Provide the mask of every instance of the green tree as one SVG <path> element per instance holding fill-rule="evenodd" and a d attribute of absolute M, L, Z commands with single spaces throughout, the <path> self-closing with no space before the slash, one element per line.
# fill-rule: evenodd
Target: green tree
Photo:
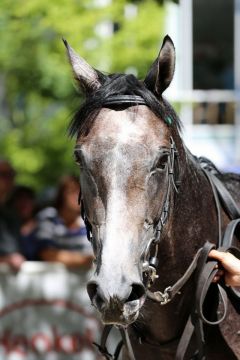
<path fill-rule="evenodd" d="M 143 77 L 151 63 L 157 54 L 163 34 L 163 8 L 154 0 L 130 2 L 126 0 L 109 1 L 107 6 L 102 5 L 96 0 L 2 0 L 0 4 L 0 35 L 1 39 L 0 56 L 0 153 L 11 161 L 18 173 L 18 181 L 33 186 L 38 189 L 54 184 L 61 174 L 76 170 L 72 155 L 73 141 L 67 137 L 67 126 L 74 111 L 79 105 L 81 98 L 76 96 L 71 79 L 71 71 L 65 54 L 65 50 L 61 40 L 62 36 L 92 65 L 100 70 L 110 72 L 118 72 L 133 71 L 138 73 L 139 77 Z M 113 32 L 103 36 L 105 28 L 112 28 Z"/>

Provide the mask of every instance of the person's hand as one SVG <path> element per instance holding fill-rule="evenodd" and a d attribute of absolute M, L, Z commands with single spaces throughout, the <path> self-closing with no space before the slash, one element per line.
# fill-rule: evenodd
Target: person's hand
<path fill-rule="evenodd" d="M 220 277 L 224 275 L 224 277 L 226 285 L 231 286 L 240 286 L 240 260 L 238 259 L 232 254 L 228 252 L 222 252 L 215 250 L 211 250 L 209 254 L 209 257 L 213 258 L 219 261 L 222 266 L 224 270 L 219 270 L 214 280 L 215 281 L 219 281 Z"/>
<path fill-rule="evenodd" d="M 23 263 L 26 259 L 19 253 L 10 253 L 12 254 L 5 255 L 0 257 L 0 263 L 4 263 L 9 265 L 13 271 L 19 271 Z"/>

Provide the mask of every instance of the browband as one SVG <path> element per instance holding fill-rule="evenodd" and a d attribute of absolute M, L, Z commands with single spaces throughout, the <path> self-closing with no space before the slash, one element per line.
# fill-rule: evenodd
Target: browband
<path fill-rule="evenodd" d="M 103 105 L 118 105 L 127 104 L 132 105 L 130 104 L 142 105 L 146 105 L 146 103 L 144 99 L 140 96 L 136 95 L 111 95 L 113 96 L 109 96 L 105 101 L 104 99 Z"/>
<path fill-rule="evenodd" d="M 144 99 L 140 96 L 136 95 L 112 95 L 105 99 L 102 104 L 103 106 L 122 105 L 130 105 L 128 106 L 135 105 L 146 105 L 147 107 L 147 104 Z M 171 115 L 167 115 L 164 120 L 167 125 L 172 125 L 173 121 Z"/>

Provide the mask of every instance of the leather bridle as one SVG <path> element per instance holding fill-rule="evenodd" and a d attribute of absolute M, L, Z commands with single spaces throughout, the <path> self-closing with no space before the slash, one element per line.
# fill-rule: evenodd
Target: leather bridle
<path fill-rule="evenodd" d="M 152 232 L 153 235 L 148 242 L 143 253 L 142 259 L 142 271 L 147 274 L 148 280 L 146 286 L 147 290 L 147 296 L 151 297 L 151 293 L 149 289 L 153 284 L 158 277 L 157 273 L 158 259 L 158 249 L 163 229 L 168 220 L 170 208 L 171 195 L 173 190 L 178 191 L 180 184 L 178 152 L 174 141 L 172 137 L 170 137 L 170 151 L 168 155 L 167 173 L 168 175 L 167 187 L 163 204 L 160 214 L 159 220 L 155 224 L 151 224 Z M 162 304 L 166 304 L 168 301 L 166 294 L 162 294 Z M 154 246 L 154 255 L 152 256 L 150 255 Z"/>
<path fill-rule="evenodd" d="M 151 298 L 153 296 L 149 289 L 158 277 L 157 273 L 158 259 L 157 257 L 158 253 L 158 248 L 164 226 L 167 222 L 170 208 L 170 202 L 172 190 L 178 192 L 180 184 L 180 178 L 179 155 L 174 141 L 172 137 L 170 137 L 170 150 L 168 154 L 167 171 L 168 180 L 167 183 L 167 187 L 159 219 L 157 222 L 147 225 L 149 231 L 153 234 L 148 242 L 142 255 L 142 272 L 146 274 L 148 278 L 146 286 L 148 290 L 147 295 Z M 116 95 L 108 97 L 104 102 L 102 106 L 111 107 L 122 105 L 120 106 L 147 105 L 145 101 L 142 97 L 135 95 Z M 84 206 L 83 202 L 79 197 L 79 204 L 81 200 L 81 214 L 86 226 L 88 240 L 92 242 L 93 240 L 92 227 L 84 211 Z M 162 304 L 166 304 L 169 300 L 166 292 L 162 294 Z M 153 247 L 155 247 L 154 256 L 150 256 Z"/>

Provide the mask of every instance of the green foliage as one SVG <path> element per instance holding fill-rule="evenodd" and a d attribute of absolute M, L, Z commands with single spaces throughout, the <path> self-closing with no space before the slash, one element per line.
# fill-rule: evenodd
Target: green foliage
<path fill-rule="evenodd" d="M 138 8 L 136 16 L 132 15 L 125 16 L 126 10 L 132 3 L 126 0 L 111 1 L 107 6 L 100 6 L 98 0 L 2 0 L 0 4 L 0 35 L 1 39 L 0 56 L 0 153 L 11 161 L 18 173 L 18 181 L 33 186 L 38 189 L 48 186 L 53 185 L 61 174 L 77 171 L 72 155 L 73 142 L 67 136 L 67 126 L 74 110 L 78 106 L 80 99 L 75 95 L 70 68 L 65 54 L 65 50 L 61 40 L 62 36 L 92 65 L 102 71 L 115 72 L 135 71 L 140 77 L 144 77 L 145 73 L 158 52 L 163 33 L 163 9 L 156 1 L 150 0 L 133 2 Z M 101 35 L 101 27 L 104 22 L 109 23 L 114 22 L 116 30 L 113 35 L 105 37 Z"/>

